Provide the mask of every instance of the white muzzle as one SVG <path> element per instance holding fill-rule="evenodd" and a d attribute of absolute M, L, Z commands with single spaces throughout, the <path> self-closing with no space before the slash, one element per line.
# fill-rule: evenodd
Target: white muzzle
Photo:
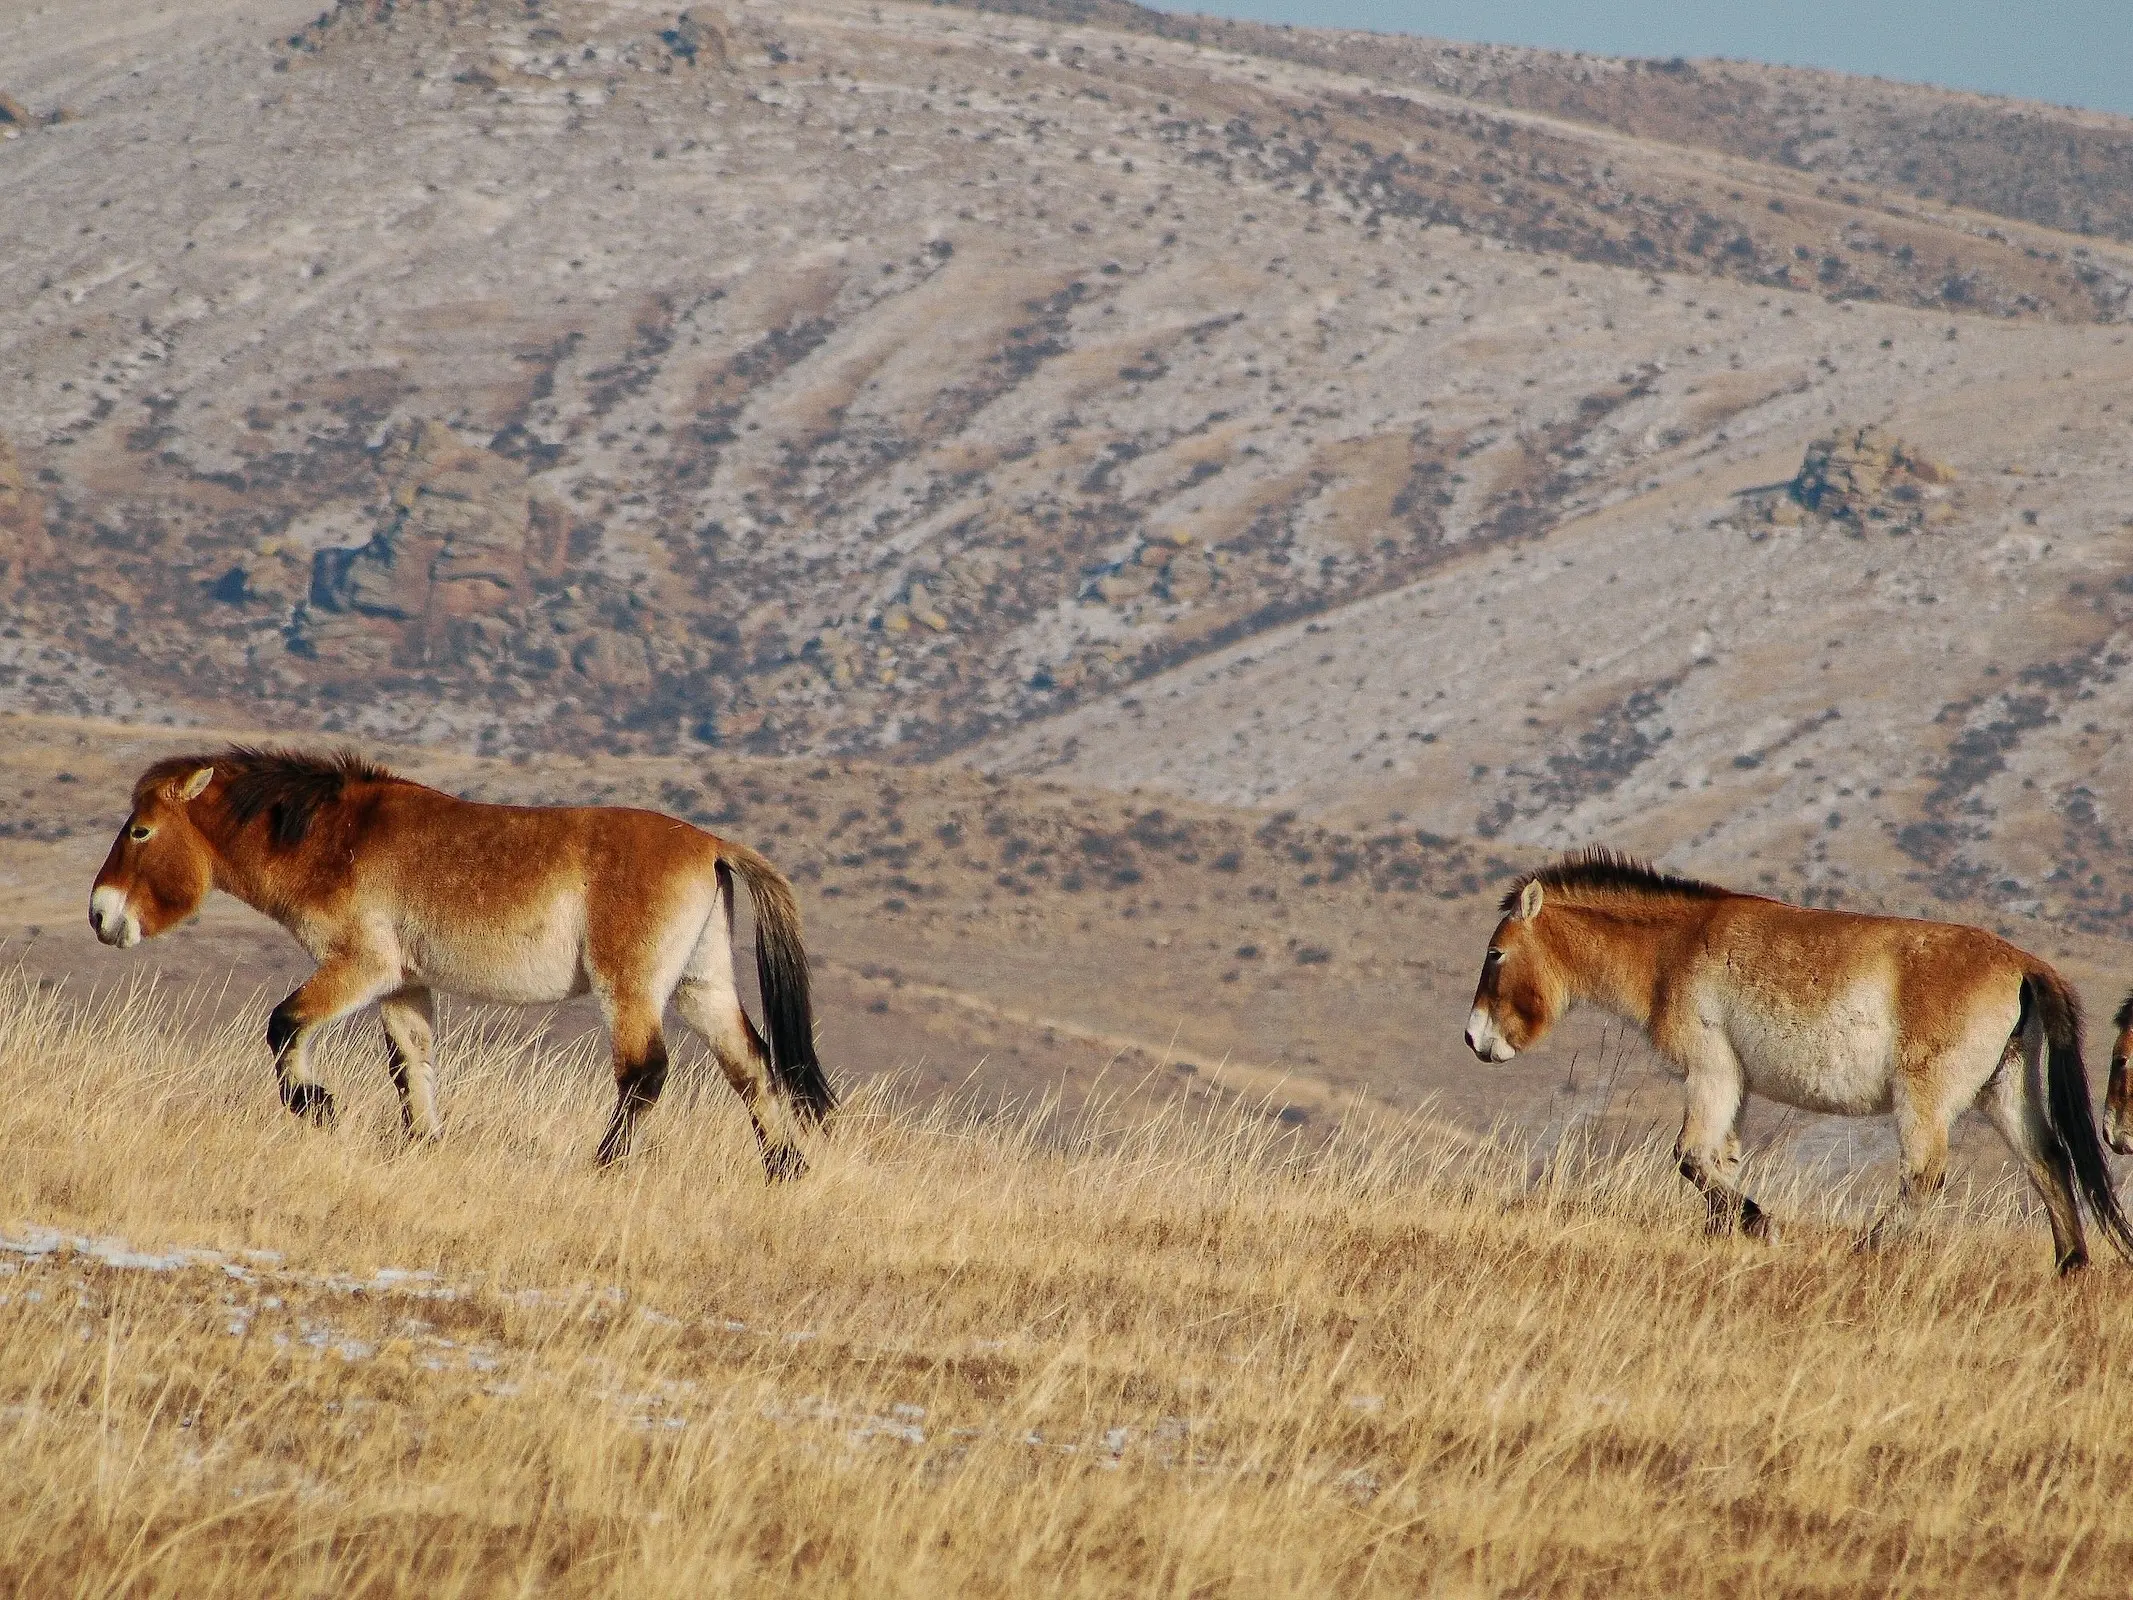
<path fill-rule="evenodd" d="M 1471 1012 L 1464 1035 L 1466 1044 L 1480 1060 L 1494 1063 L 1510 1061 L 1517 1053 L 1505 1040 L 1485 1008 L 1477 1005 Z"/>
<path fill-rule="evenodd" d="M 125 895 L 114 888 L 96 888 L 92 894 L 89 917 L 95 936 L 106 945 L 122 949 L 131 947 L 141 940 L 140 920 L 130 911 Z"/>

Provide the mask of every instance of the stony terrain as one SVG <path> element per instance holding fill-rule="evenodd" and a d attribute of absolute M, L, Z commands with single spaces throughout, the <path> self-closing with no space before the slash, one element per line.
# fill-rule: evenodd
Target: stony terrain
<path fill-rule="evenodd" d="M 17 620 L 11 693 L 44 709 L 197 714 L 237 704 L 261 720 L 523 746 L 947 753 L 1289 620 L 1407 587 L 1468 549 L 1506 547 L 1560 523 L 1834 418 L 1869 421 L 1920 390 L 1972 384 L 2030 330 L 2103 324 L 2124 311 L 2121 253 L 1899 194 L 1835 191 L 1814 172 L 1731 160 L 1358 71 L 1348 45 L 1310 63 L 1138 34 L 930 7 L 694 8 L 570 4 L 349 3 L 285 34 L 206 0 L 169 11 L 34 12 L 14 25 L 18 99 L 68 120 L 7 130 L 11 231 L 30 245 L 0 297 Z"/>
<path fill-rule="evenodd" d="M 1150 34 L 1324 67 L 1466 98 L 1483 105 L 1538 111 L 1644 138 L 1713 150 L 1815 174 L 1831 184 L 1862 185 L 2123 242 L 2133 238 L 2133 129 L 2123 117 L 1826 71 L 1727 60 L 1619 59 L 1576 53 L 1327 29 L 1301 29 L 1149 9 L 1126 0 L 979 0 L 980 9 Z"/>

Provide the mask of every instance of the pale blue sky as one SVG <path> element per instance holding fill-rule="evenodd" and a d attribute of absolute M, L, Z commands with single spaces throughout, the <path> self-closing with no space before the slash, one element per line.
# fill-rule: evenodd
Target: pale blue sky
<path fill-rule="evenodd" d="M 1437 0 L 1164 0 L 1162 8 L 1268 21 L 1339 26 L 1634 56 L 1722 56 L 1844 70 L 2133 114 L 2133 0 L 1804 0 Z"/>

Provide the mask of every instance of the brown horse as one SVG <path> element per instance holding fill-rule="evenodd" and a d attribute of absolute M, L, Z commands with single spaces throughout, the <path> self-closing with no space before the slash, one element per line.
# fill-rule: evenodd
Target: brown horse
<path fill-rule="evenodd" d="M 1673 876 L 1604 850 L 1592 850 L 1521 878 L 1506 896 L 1485 959 L 1464 1038 L 1479 1058 L 1499 1063 L 1534 1045 L 1573 1002 L 1590 1001 L 1642 1026 L 1656 1051 L 1686 1078 L 1686 1113 L 1676 1152 L 1682 1174 L 1706 1196 L 1714 1230 L 1770 1234 L 1769 1218 L 1737 1186 L 1740 1117 L 1749 1091 L 1816 1113 L 1894 1116 L 1903 1163 L 1900 1195 L 1867 1242 L 1907 1224 L 1944 1183 L 1951 1122 L 1974 1104 L 2000 1133 L 2046 1202 L 2062 1272 L 2087 1263 L 2077 1191 L 2121 1253 L 2133 1258 L 2133 1240 L 2097 1133 L 2082 1056 L 2080 1006 L 2071 988 L 2044 962 L 1981 928 L 1802 908 Z"/>
<path fill-rule="evenodd" d="M 669 1063 L 661 1025 L 668 999 L 704 1040 L 750 1113 L 767 1171 L 776 1179 L 803 1171 L 795 1125 L 818 1125 L 835 1103 L 813 1046 L 808 970 L 791 885 L 759 853 L 662 814 L 623 808 L 534 808 L 471 803 L 402 778 L 347 753 L 329 757 L 238 748 L 159 761 L 136 781 L 130 814 L 93 885 L 89 920 L 99 940 L 124 949 L 193 915 L 212 888 L 224 890 L 282 924 L 319 964 L 311 977 L 273 1009 L 266 1030 L 286 1108 L 330 1126 L 334 1100 L 311 1073 L 308 1044 L 316 1027 L 376 1001 L 409 1136 L 438 1136 L 432 1056 L 434 990 L 500 1003 L 553 1003 L 590 990 L 598 999 L 611 1039 L 618 1100 L 598 1153 L 603 1165 L 627 1153 L 638 1114 L 659 1098 Z M 768 1047 L 739 1002 L 731 949 L 736 874 L 747 883 L 756 911 L 758 976 L 770 1039 Z"/>
<path fill-rule="evenodd" d="M 2119 1154 L 2133 1154 L 2133 1073 L 2129 1073 L 2128 1058 L 2133 1051 L 2133 993 L 2129 993 L 2114 1015 L 2115 1038 L 2112 1048 L 2103 1126 L 2109 1143 Z"/>

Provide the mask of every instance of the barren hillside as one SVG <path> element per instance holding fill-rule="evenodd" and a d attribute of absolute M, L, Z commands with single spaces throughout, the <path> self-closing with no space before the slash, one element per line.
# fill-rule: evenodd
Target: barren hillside
<path fill-rule="evenodd" d="M 2122 934 L 2133 914 L 2133 867 L 2116 814 L 2124 705 L 2129 251 L 2104 239 L 2125 123 L 1740 65 L 1683 70 L 1269 30 L 1202 32 L 1121 9 L 1050 17 L 826 0 L 792 7 L 351 0 L 332 11 L 188 0 L 152 11 L 110 0 L 0 19 L 12 112 L 0 139 L 0 216 L 18 249 L 0 291 L 0 694 L 16 710 L 363 735 L 480 751 L 954 760 L 1233 807 L 1287 810 L 1351 838 L 1427 834 L 1500 861 L 1603 836 L 1727 879 L 1837 902 L 1969 906 Z M 2094 135 L 2082 193 L 2008 155 L 2088 237 L 1988 213 L 2001 179 L 1913 180 L 1900 171 L 1982 117 Z M 1780 491 L 1813 445 L 1876 422 L 1931 467 L 1841 517 Z M 1767 149 L 1747 136 L 1797 96 L 1852 142 Z"/>
<path fill-rule="evenodd" d="M 1568 52 L 1327 29 L 1298 28 L 1152 10 L 1124 0 L 976 0 L 975 9 L 1095 25 L 1315 65 L 1461 96 L 1481 104 L 1537 111 L 1621 132 L 1783 165 L 1841 184 L 1866 185 L 2077 233 L 2133 240 L 2133 123 L 2124 117 L 1869 77 L 1728 60 L 1620 59 Z"/>

